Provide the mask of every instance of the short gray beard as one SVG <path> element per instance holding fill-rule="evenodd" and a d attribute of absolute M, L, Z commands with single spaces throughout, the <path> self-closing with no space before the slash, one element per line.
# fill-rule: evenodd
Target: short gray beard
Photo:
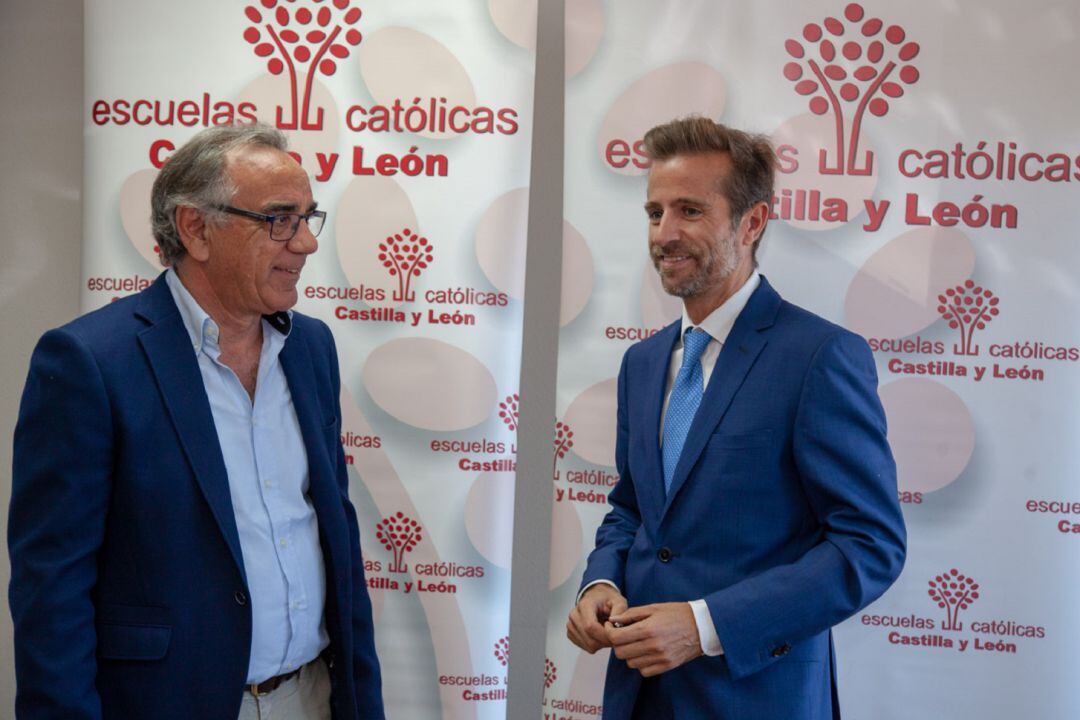
<path fill-rule="evenodd" d="M 698 296 L 715 284 L 729 277 L 735 270 L 738 264 L 738 256 L 733 241 L 723 243 L 723 247 L 717 252 L 710 251 L 704 260 L 699 272 L 681 286 L 673 286 L 667 282 L 664 274 L 659 267 L 659 258 L 653 258 L 663 289 L 670 295 L 683 299 Z M 733 232 L 724 240 L 733 240 Z"/>

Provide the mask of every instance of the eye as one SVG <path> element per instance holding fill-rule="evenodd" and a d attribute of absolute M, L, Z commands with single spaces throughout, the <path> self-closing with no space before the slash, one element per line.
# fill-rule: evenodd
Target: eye
<path fill-rule="evenodd" d="M 686 206 L 682 209 L 685 216 L 691 217 L 695 217 L 699 216 L 703 213 L 699 208 L 690 206 Z"/>
<path fill-rule="evenodd" d="M 655 223 L 659 221 L 662 215 L 662 211 L 656 209 L 646 210 L 648 220 L 653 223 Z"/>

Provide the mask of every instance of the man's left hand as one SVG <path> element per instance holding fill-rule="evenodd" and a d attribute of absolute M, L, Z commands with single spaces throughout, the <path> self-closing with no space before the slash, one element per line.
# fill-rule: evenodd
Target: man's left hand
<path fill-rule="evenodd" d="M 626 661 L 629 667 L 637 670 L 645 677 L 651 677 L 678 667 L 703 654 L 697 627 L 692 609 L 688 602 L 670 602 L 633 607 L 617 615 L 612 615 L 606 625 L 609 639 L 616 657 Z"/>

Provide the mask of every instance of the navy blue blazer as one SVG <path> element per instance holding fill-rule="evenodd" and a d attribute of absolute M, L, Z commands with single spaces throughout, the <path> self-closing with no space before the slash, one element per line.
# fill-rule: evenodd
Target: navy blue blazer
<path fill-rule="evenodd" d="M 895 465 L 887 442 L 884 414 L 877 395 L 875 362 L 864 339 L 786 302 L 763 278 L 724 343 L 667 494 L 663 489 L 659 426 L 670 356 L 679 334 L 678 322 L 626 351 L 619 376 L 616 461 L 620 479 L 610 495 L 611 510 L 600 525 L 582 585 L 604 578 L 614 581 L 632 605 L 704 598 L 725 652 L 721 657 L 701 657 L 655 678 L 656 688 L 642 698 L 667 697 L 675 718 L 752 718 L 756 720 L 822 720 L 839 717 L 831 628 L 881 595 L 901 572 L 907 538 L 897 496 Z M 604 694 L 604 719 L 621 720 L 631 717 L 642 676 L 612 654 Z"/>
<path fill-rule="evenodd" d="M 162 276 L 142 293 L 120 300 L 43 335 L 33 355 L 15 433 L 9 544 L 12 571 L 9 595 L 14 622 L 18 717 L 63 720 L 235 720 L 239 712 L 250 653 L 251 619 L 248 590 L 224 462 L 196 358 L 178 310 Z M 328 633 L 334 719 L 383 718 L 379 666 L 375 653 L 370 603 L 364 578 L 356 516 L 347 496 L 347 471 L 340 442 L 339 374 L 333 338 L 324 323 L 294 312 L 292 331 L 280 355 L 309 458 L 309 496 L 317 515 L 327 579 L 326 625 Z"/>

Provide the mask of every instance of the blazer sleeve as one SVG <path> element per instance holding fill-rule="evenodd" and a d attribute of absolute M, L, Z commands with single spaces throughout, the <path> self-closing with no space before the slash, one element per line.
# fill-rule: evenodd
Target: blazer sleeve
<path fill-rule="evenodd" d="M 45 334 L 33 353 L 14 435 L 12 494 L 9 512 L 8 539 L 11 567 L 9 598 L 14 625 L 17 716 L 40 719 L 97 720 L 102 712 L 95 681 L 97 672 L 95 614 L 91 593 L 97 581 L 97 554 L 103 542 L 112 476 L 113 430 L 108 394 L 96 358 L 74 334 L 62 328 Z"/>
<path fill-rule="evenodd" d="M 629 381 L 627 377 L 628 354 L 623 357 L 617 384 L 617 408 L 616 465 L 620 478 L 616 485 L 609 494 L 609 502 L 612 507 L 597 530 L 595 548 L 589 555 L 579 594 L 582 588 L 599 580 L 609 581 L 625 594 L 625 570 L 627 555 L 641 524 L 641 518 L 628 460 L 628 425 L 627 388 Z"/>
<path fill-rule="evenodd" d="M 349 532 L 349 553 L 352 560 L 352 626 L 353 670 L 356 693 L 356 707 L 362 720 L 381 720 L 385 717 L 381 686 L 381 673 L 375 647 L 372 608 L 366 584 L 356 511 L 348 496 L 348 470 L 343 448 L 340 443 L 335 443 L 337 478 Z M 341 436 L 340 373 L 336 346 L 329 329 L 324 326 L 328 338 L 332 388 L 337 421 L 337 436 Z"/>
<path fill-rule="evenodd" d="M 733 677 L 738 678 L 759 671 L 782 657 L 793 644 L 831 628 L 879 597 L 900 574 L 905 556 L 906 533 L 897 495 L 895 464 L 887 441 L 884 412 L 877 394 L 877 377 L 872 355 L 863 338 L 841 331 L 827 338 L 814 354 L 802 385 L 795 421 L 792 449 L 799 480 L 821 531 L 821 541 L 793 563 L 774 567 L 705 597 Z"/>

